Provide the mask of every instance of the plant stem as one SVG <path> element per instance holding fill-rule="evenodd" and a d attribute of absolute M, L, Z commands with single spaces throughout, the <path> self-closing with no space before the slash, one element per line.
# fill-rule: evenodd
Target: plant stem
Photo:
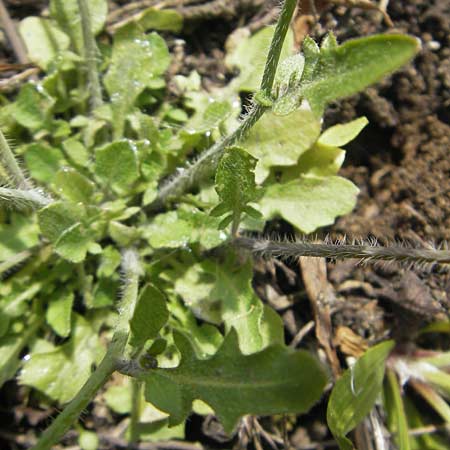
<path fill-rule="evenodd" d="M 256 123 L 262 116 L 268 107 L 256 103 L 248 115 L 242 121 L 237 129 L 231 134 L 215 144 L 199 156 L 199 157 L 194 163 L 178 173 L 167 183 L 161 188 L 155 201 L 148 206 L 149 211 L 158 210 L 168 202 L 175 199 L 212 174 L 216 167 L 219 160 L 226 148 L 240 141 Z M 283 43 L 291 21 L 298 0 L 286 0 L 283 5 L 269 50 L 261 84 L 261 90 L 267 92 L 271 91 L 277 68 Z"/>
<path fill-rule="evenodd" d="M 51 199 L 44 196 L 36 190 L 13 189 L 0 187 L 0 203 L 5 202 L 8 207 L 19 209 L 38 209 L 46 206 L 51 203 Z"/>
<path fill-rule="evenodd" d="M 100 81 L 97 64 L 98 52 L 94 35 L 92 31 L 91 22 L 91 18 L 87 0 L 77 0 L 80 13 L 84 47 L 84 58 L 86 63 L 88 82 L 88 87 L 90 94 L 90 105 L 92 111 L 103 104 Z"/>
<path fill-rule="evenodd" d="M 0 130 L 0 162 L 1 166 L 5 169 L 6 173 L 10 178 L 8 181 L 10 185 L 16 188 L 30 188 L 17 162 L 5 137 Z"/>
<path fill-rule="evenodd" d="M 132 250 L 126 250 L 123 254 L 122 265 L 126 282 L 119 308 L 119 316 L 111 343 L 103 359 L 97 369 L 93 372 L 88 380 L 76 395 L 72 401 L 67 405 L 63 411 L 46 430 L 41 437 L 33 450 L 50 450 L 51 447 L 60 440 L 73 423 L 94 397 L 100 388 L 104 385 L 111 375 L 118 368 L 118 363 L 124 355 L 130 331 L 129 325 L 129 321 L 134 311 L 137 299 L 139 277 L 141 272 L 137 254 Z"/>
<path fill-rule="evenodd" d="M 132 404 L 130 420 L 129 431 L 130 435 L 129 442 L 131 444 L 136 444 L 139 440 L 139 424 L 141 413 L 141 408 L 142 390 L 143 384 L 141 380 L 131 379 L 132 395 Z"/>
<path fill-rule="evenodd" d="M 322 257 L 334 259 L 358 259 L 362 262 L 368 262 L 384 260 L 387 261 L 395 261 L 408 264 L 416 264 L 420 265 L 435 264 L 450 264 L 450 251 L 446 250 L 426 249 L 399 247 L 385 247 L 366 245 L 349 245 L 338 243 L 314 243 L 304 240 L 292 242 L 274 241 L 266 239 L 259 239 L 240 237 L 233 241 L 234 245 L 249 250 L 254 253 L 259 255 L 271 257 L 296 258 L 303 256 Z"/>

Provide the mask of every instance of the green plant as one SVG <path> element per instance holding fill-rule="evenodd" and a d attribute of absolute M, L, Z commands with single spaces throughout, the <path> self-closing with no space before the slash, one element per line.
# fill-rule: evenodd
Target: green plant
<path fill-rule="evenodd" d="M 31 58 L 47 73 L 41 81 L 24 85 L 13 103 L 5 101 L 0 113 L 3 131 L 20 143 L 15 149 L 31 177 L 25 177 L 2 134 L 0 142 L 1 209 L 0 272 L 4 277 L 0 290 L 0 383 L 10 380 L 20 368 L 19 382 L 38 391 L 42 399 L 68 405 L 43 434 L 35 449 L 47 449 L 60 439 L 115 371 L 134 377 L 131 386 L 106 391 L 107 404 L 120 413 L 131 413 L 130 441 L 136 441 L 144 434 L 176 436 L 193 405 L 199 412 L 212 407 L 229 433 L 243 414 L 305 413 L 321 396 L 328 377 L 326 368 L 310 353 L 285 346 L 281 318 L 260 300 L 251 287 L 252 261 L 240 251 L 242 247 L 282 256 L 305 254 L 336 257 L 355 256 L 348 248 L 338 247 L 310 253 L 281 244 L 263 244 L 238 236 L 244 230 L 262 231 L 265 221 L 279 216 L 307 234 L 352 210 L 358 190 L 351 182 L 337 175 L 346 153 L 341 147 L 354 138 L 368 122 L 363 118 L 321 132 L 321 117 L 328 102 L 357 92 L 410 60 L 420 47 L 414 38 L 398 35 L 374 36 L 338 44 L 330 32 L 320 46 L 307 37 L 301 54 L 290 56 L 292 44 L 288 29 L 297 1 L 285 0 L 277 24 L 241 41 L 227 57 L 228 63 L 240 68 L 240 75 L 227 86 L 211 94 L 201 91 L 198 74 L 174 77 L 183 95 L 176 104 L 165 101 L 165 74 L 171 60 L 165 41 L 154 30 L 178 30 L 183 19 L 173 11 L 147 10 L 140 19 L 117 30 L 111 47 L 93 39 L 104 28 L 106 1 L 50 1 L 51 19 L 27 18 L 20 25 Z M 361 257 L 448 263 L 448 252 L 373 248 L 369 253 L 353 249 Z M 260 81 L 249 112 L 239 119 L 242 107 L 238 93 L 254 91 Z M 157 408 L 152 423 L 145 423 L 141 397 Z M 243 61 L 262 54 L 266 63 L 262 74 Z M 332 429 L 341 440 L 350 427 Z M 44 337 L 51 335 L 63 339 L 58 346 Z M 29 353 L 23 362 L 19 358 L 25 348 Z M 384 344 L 382 355 L 385 359 L 389 345 Z M 108 340 L 107 350 L 100 342 Z"/>

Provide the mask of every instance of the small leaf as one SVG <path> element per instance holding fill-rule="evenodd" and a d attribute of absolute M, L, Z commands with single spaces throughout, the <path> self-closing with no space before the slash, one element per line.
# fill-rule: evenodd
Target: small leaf
<path fill-rule="evenodd" d="M 181 31 L 183 24 L 183 17 L 177 10 L 162 10 L 150 7 L 143 11 L 136 21 L 137 26 L 144 30 L 170 31 L 177 32 Z"/>
<path fill-rule="evenodd" d="M 266 188 L 264 195 L 259 202 L 260 208 L 265 218 L 269 219 L 280 216 L 305 233 L 310 233 L 320 227 L 332 224 L 336 217 L 350 212 L 354 208 L 356 201 L 356 197 L 359 191 L 357 187 L 350 181 L 338 176 L 322 177 L 302 176 L 298 179 L 284 183 L 273 184 Z"/>
<path fill-rule="evenodd" d="M 169 425 L 173 426 L 182 422 L 188 416 L 193 401 L 198 398 L 213 408 L 228 433 L 232 431 L 240 417 L 246 414 L 265 415 L 288 413 L 296 414 L 308 411 L 320 397 L 327 377 L 317 360 L 305 351 L 296 351 L 280 345 L 273 345 L 258 353 L 243 356 L 239 350 L 236 332 L 232 329 L 215 355 L 208 359 L 198 359 L 190 342 L 182 333 L 174 332 L 175 343 L 181 354 L 181 361 L 179 367 L 172 369 L 154 369 L 145 378 L 146 383 L 145 392 L 146 400 L 154 404 L 157 408 L 170 414 Z"/>
<path fill-rule="evenodd" d="M 67 229 L 63 232 L 55 244 L 55 251 L 64 258 L 74 263 L 78 263 L 84 260 L 89 249 L 92 239 L 81 223 L 78 222 Z"/>
<path fill-rule="evenodd" d="M 245 149 L 253 156 L 258 159 L 256 170 L 256 182 L 259 183 L 263 182 L 269 173 L 271 167 L 278 166 L 290 166 L 296 164 L 301 154 L 308 150 L 316 140 L 320 133 L 320 122 L 314 116 L 312 112 L 306 109 L 299 109 L 286 116 L 277 116 L 269 112 L 262 117 L 250 131 L 248 136 L 243 144 Z"/>
<path fill-rule="evenodd" d="M 54 202 L 49 205 L 38 212 L 38 217 L 41 233 L 54 244 L 59 238 L 63 232 L 85 218 L 85 208 L 79 204 L 64 202 Z"/>
<path fill-rule="evenodd" d="M 215 189 L 222 202 L 212 210 L 212 215 L 222 215 L 226 212 L 232 212 L 232 214 L 223 219 L 219 224 L 219 228 L 222 229 L 232 222 L 237 226 L 244 211 L 248 203 L 257 199 L 259 195 L 255 182 L 254 170 L 256 165 L 256 159 L 240 147 L 233 147 L 226 150 L 219 162 L 216 173 L 215 182 Z"/>
<path fill-rule="evenodd" d="M 225 59 L 225 63 L 230 69 L 237 68 L 240 70 L 239 76 L 233 80 L 232 85 L 236 86 L 236 90 L 248 92 L 254 92 L 258 90 L 260 86 L 264 67 L 271 41 L 274 33 L 275 27 L 265 27 L 250 37 L 247 30 L 243 29 L 238 29 L 227 42 L 227 55 Z M 288 57 L 292 51 L 294 44 L 293 33 L 288 32 L 280 56 L 282 60 Z"/>
<path fill-rule="evenodd" d="M 386 341 L 371 348 L 360 358 L 356 362 L 352 368 L 346 370 L 339 380 L 337 380 L 330 397 L 327 410 L 327 422 L 329 427 L 333 434 L 339 442 L 342 449 L 352 448 L 347 438 L 345 438 L 346 434 L 357 426 L 372 409 L 381 391 L 385 370 L 385 361 L 394 345 L 394 341 Z"/>
<path fill-rule="evenodd" d="M 68 33 L 78 54 L 83 55 L 84 44 L 79 9 L 77 0 L 50 0 L 50 12 L 52 17 L 57 21 L 59 26 Z M 106 18 L 108 7 L 107 0 L 89 0 L 88 5 L 92 32 L 97 35 L 103 28 Z"/>
<path fill-rule="evenodd" d="M 161 329 L 168 321 L 169 315 L 164 295 L 157 289 L 151 285 L 146 285 L 140 295 L 132 318 L 130 322 L 131 331 L 132 331 L 131 345 L 138 347 L 144 344 L 149 339 L 155 339 Z"/>
<path fill-rule="evenodd" d="M 121 141 L 112 143 L 100 148 L 96 151 L 95 172 L 103 180 L 120 192 L 126 192 L 139 177 L 138 161 L 136 152 L 132 144 L 128 141 Z"/>
<path fill-rule="evenodd" d="M 30 359 L 25 363 L 19 378 L 20 383 L 33 387 L 43 392 L 52 399 L 64 404 L 72 399 L 89 377 L 94 363 L 98 363 L 104 351 L 100 346 L 98 335 L 89 322 L 77 314 L 73 314 L 74 320 L 71 338 L 64 344 L 53 348 L 42 353 L 31 353 Z"/>
<path fill-rule="evenodd" d="M 27 17 L 19 23 L 19 31 L 27 48 L 27 52 L 30 60 L 38 65 L 43 69 L 48 70 L 49 66 L 56 58 L 59 52 L 69 49 L 70 39 L 62 30 L 57 27 L 49 20 L 36 17 Z"/>
<path fill-rule="evenodd" d="M 170 63 L 170 55 L 165 41 L 155 32 L 148 35 L 139 32 L 132 23 L 120 29 L 115 35 L 110 66 L 104 80 L 105 86 L 111 98 L 111 104 L 113 115 L 113 123 L 115 130 L 115 138 L 121 138 L 123 134 L 124 122 L 127 115 L 131 110 L 137 98 L 147 87 L 151 87 L 152 82 L 159 81 Z"/>
<path fill-rule="evenodd" d="M 46 92 L 42 87 L 34 84 L 29 83 L 22 86 L 16 101 L 12 106 L 11 116 L 21 125 L 33 131 L 44 128 L 49 118 L 54 101 Z"/>
<path fill-rule="evenodd" d="M 94 202 L 93 194 L 95 185 L 91 181 L 74 169 L 66 167 L 58 172 L 55 177 L 55 187 L 59 194 L 67 200 L 72 201 L 76 203 L 80 202 L 86 204 L 90 204 Z"/>
<path fill-rule="evenodd" d="M 66 290 L 59 290 L 52 294 L 46 314 L 46 318 L 47 322 L 58 335 L 64 338 L 69 336 L 71 325 L 72 306 L 74 299 L 74 293 Z"/>
<path fill-rule="evenodd" d="M 362 130 L 368 123 L 367 117 L 360 117 L 350 122 L 343 124 L 339 124 L 329 128 L 322 133 L 317 142 L 322 145 L 326 146 L 335 147 L 339 147 L 344 145 L 356 138 Z"/>
<path fill-rule="evenodd" d="M 64 161 L 62 153 L 59 149 L 44 144 L 36 143 L 26 147 L 24 158 L 25 158 L 26 165 L 32 177 L 38 181 L 45 183 L 50 183 L 54 178 L 56 173 Z"/>

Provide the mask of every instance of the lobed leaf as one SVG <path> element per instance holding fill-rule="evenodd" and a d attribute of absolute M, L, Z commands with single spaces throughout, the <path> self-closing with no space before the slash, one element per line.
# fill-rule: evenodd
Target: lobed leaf
<path fill-rule="evenodd" d="M 288 413 L 296 414 L 307 411 L 320 397 L 327 378 L 323 369 L 315 358 L 305 351 L 295 351 L 282 345 L 272 345 L 260 352 L 245 356 L 239 351 L 237 333 L 232 329 L 215 355 L 208 359 L 197 359 L 195 352 L 188 338 L 181 333 L 174 332 L 175 343 L 181 354 L 181 361 L 178 367 L 171 369 L 155 369 L 145 376 L 145 392 L 146 400 L 154 404 L 157 408 L 170 414 L 169 425 L 173 426 L 182 422 L 188 416 L 193 401 L 198 398 L 212 407 L 228 433 L 232 431 L 240 417 L 246 414 L 265 415 Z"/>

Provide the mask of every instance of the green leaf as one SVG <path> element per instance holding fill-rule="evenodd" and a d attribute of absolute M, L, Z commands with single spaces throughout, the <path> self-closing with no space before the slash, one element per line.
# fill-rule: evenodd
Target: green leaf
<path fill-rule="evenodd" d="M 387 383 L 384 391 L 386 400 L 387 411 L 391 419 L 395 424 L 396 434 L 396 442 L 400 449 L 405 450 L 411 450 L 410 440 L 408 432 L 408 423 L 398 381 L 395 374 L 392 370 L 388 370 L 387 375 Z"/>
<path fill-rule="evenodd" d="M 120 192 L 125 192 L 129 190 L 134 182 L 138 179 L 139 173 L 137 155 L 134 147 L 132 143 L 128 141 L 122 141 L 109 144 L 96 150 L 95 173 L 105 182 Z"/>
<path fill-rule="evenodd" d="M 280 345 L 273 345 L 258 353 L 250 355 L 242 355 L 239 349 L 236 331 L 231 330 L 216 354 L 208 360 L 197 359 L 191 343 L 182 333 L 174 332 L 175 343 L 181 354 L 181 361 L 179 367 L 172 369 L 156 369 L 144 378 L 146 382 L 145 391 L 146 400 L 154 404 L 157 408 L 170 414 L 169 425 L 173 426 L 182 422 L 190 412 L 192 402 L 196 399 L 200 399 L 213 408 L 223 425 L 226 432 L 230 433 L 236 425 L 239 418 L 245 414 L 264 415 L 287 413 L 297 414 L 308 411 L 320 397 L 327 378 L 318 361 L 308 353 L 303 351 L 296 351 Z"/>
<path fill-rule="evenodd" d="M 19 29 L 20 34 L 27 48 L 28 55 L 31 61 L 35 63 L 44 70 L 48 70 L 49 66 L 57 57 L 60 52 L 68 49 L 70 43 L 70 39 L 62 30 L 57 27 L 49 20 L 36 17 L 27 17 L 20 22 Z"/>
<path fill-rule="evenodd" d="M 93 197 L 95 184 L 73 168 L 65 167 L 56 174 L 55 179 L 55 187 L 57 192 L 65 199 L 76 203 L 80 202 L 86 204 L 94 204 L 95 198 Z"/>
<path fill-rule="evenodd" d="M 56 20 L 61 29 L 65 30 L 70 37 L 75 48 L 81 56 L 83 53 L 83 37 L 81 24 L 80 13 L 77 0 L 51 0 L 49 5 L 52 18 Z M 106 18 L 108 10 L 107 0 L 89 0 L 88 5 L 92 32 L 97 35 L 103 28 Z"/>
<path fill-rule="evenodd" d="M 72 399 L 89 377 L 94 363 L 98 363 L 104 352 L 100 345 L 97 330 L 81 316 L 73 313 L 73 320 L 72 337 L 62 345 L 55 347 L 51 350 L 40 353 L 31 353 L 31 357 L 25 364 L 19 378 L 21 384 L 31 386 L 41 391 L 52 399 L 61 403 L 66 403 Z"/>
<path fill-rule="evenodd" d="M 337 380 L 330 397 L 327 410 L 327 421 L 329 428 L 340 444 L 341 449 L 353 448 L 346 437 L 345 439 L 346 434 L 357 426 L 372 409 L 381 391 L 385 370 L 385 361 L 394 345 L 394 341 L 386 341 L 371 348 L 361 357 L 357 360 L 353 367 L 345 371 L 341 378 Z"/>
<path fill-rule="evenodd" d="M 89 249 L 92 239 L 88 232 L 84 228 L 82 224 L 78 222 L 67 229 L 63 232 L 55 243 L 55 251 L 64 258 L 74 263 L 78 263 L 84 260 Z"/>
<path fill-rule="evenodd" d="M 26 147 L 24 158 L 28 169 L 32 177 L 38 181 L 48 184 L 54 179 L 56 173 L 64 161 L 62 153 L 59 149 L 40 143 L 35 143 Z"/>
<path fill-rule="evenodd" d="M 10 223 L 6 224 L 0 223 L 0 261 L 5 261 L 18 253 L 28 249 L 38 244 L 39 240 L 39 231 L 36 223 L 32 221 L 28 217 L 14 213 L 10 215 Z"/>
<path fill-rule="evenodd" d="M 169 317 L 169 313 L 167 308 L 165 296 L 157 289 L 151 285 L 146 285 L 140 295 L 132 318 L 130 322 L 131 331 L 132 331 L 131 345 L 138 347 L 144 344 L 149 339 L 155 339 L 162 328 L 167 322 Z"/>
<path fill-rule="evenodd" d="M 269 48 L 274 32 L 275 27 L 265 27 L 250 37 L 248 29 L 238 29 L 231 37 L 227 43 L 228 52 L 224 63 L 231 69 L 237 68 L 240 72 L 237 78 L 233 80 L 232 85 L 236 90 L 248 92 L 253 92 L 258 90 L 260 86 L 265 62 L 266 61 Z M 289 56 L 294 46 L 293 33 L 288 31 L 280 57 L 282 60 Z"/>
<path fill-rule="evenodd" d="M 97 277 L 107 278 L 112 276 L 117 270 L 120 265 L 121 259 L 121 255 L 119 251 L 114 247 L 110 245 L 103 249 L 99 265 L 97 269 Z"/>
<path fill-rule="evenodd" d="M 47 322 L 58 335 L 62 337 L 68 337 L 70 333 L 71 325 L 72 307 L 74 299 L 74 295 L 73 292 L 61 289 L 53 293 L 46 312 L 46 318 Z"/>
<path fill-rule="evenodd" d="M 317 139 L 320 133 L 320 121 L 315 118 L 312 112 L 306 109 L 299 109 L 286 116 L 277 116 L 270 112 L 265 114 L 250 131 L 248 136 L 243 145 L 250 154 L 259 160 L 256 167 L 256 182 L 259 183 L 263 182 L 269 173 L 271 167 L 276 166 L 290 166 L 296 164 L 300 156 L 312 146 Z"/>
<path fill-rule="evenodd" d="M 314 112 L 320 116 L 323 112 L 325 106 L 329 102 L 361 91 L 366 87 L 378 81 L 386 75 L 396 70 L 409 61 L 420 50 L 420 41 L 416 38 L 404 35 L 392 35 L 376 35 L 368 37 L 350 40 L 337 47 L 331 46 L 322 47 L 318 59 L 311 64 L 307 58 L 302 81 L 302 93 L 309 102 Z"/>
<path fill-rule="evenodd" d="M 284 343 L 284 335 L 282 323 L 279 317 L 275 319 L 266 309 L 252 288 L 251 282 L 253 274 L 251 261 L 240 265 L 234 258 L 230 258 L 224 265 L 210 261 L 206 261 L 193 265 L 183 275 L 176 273 L 175 292 L 180 295 L 187 306 L 193 311 L 196 316 L 215 323 L 224 322 L 227 330 L 234 328 L 238 334 L 240 347 L 243 353 L 247 354 L 261 350 L 270 343 Z"/>
<path fill-rule="evenodd" d="M 124 122 L 126 117 L 131 111 L 138 96 L 145 88 L 150 87 L 155 81 L 160 80 L 170 63 L 170 55 L 165 42 L 158 34 L 154 33 L 147 35 L 139 32 L 134 25 L 131 24 L 120 29 L 115 35 L 110 67 L 104 79 L 105 86 L 110 96 L 113 115 L 113 123 L 115 130 L 115 138 L 121 138 L 123 134 Z"/>
<path fill-rule="evenodd" d="M 44 128 L 49 118 L 54 101 L 46 92 L 42 87 L 36 84 L 28 83 L 23 86 L 20 91 L 16 101 L 12 106 L 11 116 L 21 125 L 33 131 Z"/>
<path fill-rule="evenodd" d="M 183 24 L 183 17 L 177 10 L 162 10 L 150 7 L 144 10 L 136 21 L 137 26 L 144 30 L 170 31 L 177 32 L 181 31 Z"/>
<path fill-rule="evenodd" d="M 265 218 L 269 219 L 280 216 L 305 233 L 310 233 L 320 227 L 332 224 L 337 216 L 349 213 L 355 205 L 358 188 L 350 181 L 338 176 L 322 177 L 313 177 L 301 175 L 300 179 L 278 184 L 273 184 L 266 188 L 264 195 L 259 202 L 260 208 Z"/>
<path fill-rule="evenodd" d="M 75 138 L 69 138 L 62 143 L 62 147 L 67 155 L 74 163 L 79 165 L 83 167 L 87 167 L 89 160 L 89 153 L 84 145 Z"/>
<path fill-rule="evenodd" d="M 254 171 L 257 160 L 254 158 L 242 148 L 238 147 L 231 147 L 226 150 L 219 162 L 216 173 L 215 180 L 215 189 L 221 201 L 222 202 L 211 211 L 211 215 L 215 216 L 219 216 L 231 211 L 232 213 L 231 219 L 223 219 L 232 221 L 237 226 L 240 220 L 242 214 L 245 210 L 248 203 L 256 200 L 260 195 L 255 183 L 255 178 Z M 221 223 L 218 228 L 224 228 Z"/>
<path fill-rule="evenodd" d="M 344 145 L 356 138 L 362 130 L 368 123 L 367 118 L 363 116 L 352 121 L 344 124 L 339 124 L 329 128 L 323 132 L 317 141 L 320 144 L 324 146 L 335 147 L 339 147 Z"/>
<path fill-rule="evenodd" d="M 49 205 L 38 212 L 38 219 L 41 232 L 48 240 L 54 243 L 58 240 L 62 233 L 85 218 L 85 208 L 79 204 L 64 202 L 54 202 Z"/>
<path fill-rule="evenodd" d="M 199 210 L 195 209 L 180 208 L 176 211 L 171 211 L 167 213 L 157 215 L 153 221 L 149 225 L 144 228 L 144 237 L 153 248 L 176 248 L 199 242 L 205 250 L 218 246 L 228 237 L 217 229 L 219 220 Z"/>

